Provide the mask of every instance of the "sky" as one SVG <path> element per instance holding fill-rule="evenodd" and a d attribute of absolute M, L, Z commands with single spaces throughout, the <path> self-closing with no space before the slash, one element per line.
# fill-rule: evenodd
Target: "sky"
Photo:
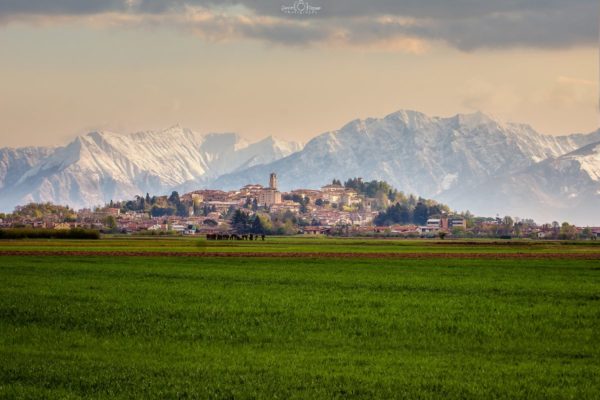
<path fill-rule="evenodd" d="M 312 0 L 294 5 L 294 0 L 93 0 L 0 0 L 0 146 L 60 145 L 93 129 L 126 132 L 163 129 L 178 124 L 202 132 L 236 132 L 252 140 L 271 135 L 290 140 L 305 141 L 323 132 L 337 129 L 355 118 L 380 117 L 401 109 L 417 110 L 436 117 L 481 111 L 508 121 L 528 123 L 540 132 L 555 135 L 596 130 L 599 124 L 598 101 L 599 95 L 598 28 L 599 3 L 595 0 Z M 307 4 L 316 8 L 311 16 L 304 12 Z"/>

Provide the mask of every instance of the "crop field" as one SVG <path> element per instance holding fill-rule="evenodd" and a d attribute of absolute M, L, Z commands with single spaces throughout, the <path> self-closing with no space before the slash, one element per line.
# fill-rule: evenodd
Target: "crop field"
<path fill-rule="evenodd" d="M 205 398 L 228 399 L 275 398 L 396 398 L 407 399 L 490 398 L 597 399 L 600 392 L 600 243 L 472 241 L 468 242 L 337 239 L 271 238 L 264 242 L 209 242 L 199 239 L 112 238 L 95 241 L 40 240 L 0 241 L 0 398 Z"/>

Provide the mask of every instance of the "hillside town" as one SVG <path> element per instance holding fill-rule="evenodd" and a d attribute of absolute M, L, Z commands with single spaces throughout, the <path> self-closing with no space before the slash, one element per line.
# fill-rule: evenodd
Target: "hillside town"
<path fill-rule="evenodd" d="M 180 195 L 175 191 L 169 196 L 136 196 L 134 200 L 115 202 L 93 209 L 72 210 L 67 206 L 33 203 L 16 208 L 12 214 L 0 214 L 0 228 L 37 228 L 67 230 L 79 228 L 96 230 L 104 233 L 142 235 L 205 235 L 209 236 L 230 234 L 338 236 L 425 238 L 478 238 L 583 239 L 600 239 L 600 227 L 576 227 L 566 222 L 538 225 L 534 221 L 508 217 L 483 218 L 474 216 L 469 213 L 454 213 L 445 205 L 396 191 L 383 181 L 364 182 L 360 177 L 343 182 L 336 180 L 318 189 L 297 189 L 287 192 L 279 191 L 277 174 L 271 173 L 267 186 L 252 183 L 233 191 L 203 189 Z"/>

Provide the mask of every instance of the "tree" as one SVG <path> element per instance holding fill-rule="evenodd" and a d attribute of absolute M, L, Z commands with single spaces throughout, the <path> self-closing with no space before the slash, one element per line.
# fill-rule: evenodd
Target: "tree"
<path fill-rule="evenodd" d="M 583 229 L 581 233 L 581 237 L 584 239 L 591 239 L 593 235 L 593 232 L 591 228 L 589 227 L 587 227 Z M 0 217 L 1 219 L 1 215 Z"/>
<path fill-rule="evenodd" d="M 250 220 L 248 214 L 238 209 L 233 214 L 232 218 L 231 223 L 238 233 L 248 233 L 250 226 Z"/>
<path fill-rule="evenodd" d="M 110 232 L 115 233 L 118 231 L 118 227 L 117 222 L 114 216 L 111 215 L 107 217 L 106 218 L 104 222 L 105 224 L 108 228 Z"/>
<path fill-rule="evenodd" d="M 176 206 L 176 215 L 182 217 L 188 217 L 189 215 L 189 209 L 186 205 L 182 203 L 178 203 Z"/>
<path fill-rule="evenodd" d="M 575 226 L 571 225 L 567 222 L 564 222 L 561 227 L 560 230 L 559 238 L 563 240 L 573 240 L 577 238 L 577 230 Z"/>
<path fill-rule="evenodd" d="M 553 221 L 552 224 L 553 234 L 553 238 L 555 239 L 559 237 L 560 230 L 560 226 L 559 222 L 555 221 Z"/>
<path fill-rule="evenodd" d="M 512 229 L 514 225 L 514 223 L 513 219 L 509 216 L 505 216 L 503 219 L 502 223 L 503 225 L 503 234 L 505 235 L 509 235 L 512 233 Z"/>
<path fill-rule="evenodd" d="M 175 209 L 171 207 L 159 207 L 155 205 L 151 208 L 150 212 L 153 217 L 155 217 L 170 216 L 175 214 Z"/>
<path fill-rule="evenodd" d="M 169 204 L 176 205 L 180 204 L 180 199 L 179 195 L 177 191 L 173 191 L 171 195 L 169 196 L 168 200 Z"/>
<path fill-rule="evenodd" d="M 258 234 L 266 234 L 266 230 L 262 220 L 261 220 L 260 216 L 256 215 L 253 220 L 251 229 L 251 233 Z"/>
<path fill-rule="evenodd" d="M 302 202 L 300 206 L 300 209 L 299 210 L 301 214 L 304 214 L 308 212 L 308 209 L 306 203 Z"/>
<path fill-rule="evenodd" d="M 413 215 L 413 221 L 418 225 L 426 225 L 427 221 L 429 217 L 429 210 L 427 206 L 422 202 L 419 202 L 416 206 Z"/>

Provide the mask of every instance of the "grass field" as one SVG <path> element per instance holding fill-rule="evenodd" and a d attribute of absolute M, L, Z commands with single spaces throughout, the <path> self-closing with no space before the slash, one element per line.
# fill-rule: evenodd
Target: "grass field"
<path fill-rule="evenodd" d="M 0 242 L 0 397 L 5 398 L 422 398 L 548 398 L 596 399 L 600 390 L 600 246 L 593 244 L 568 244 L 556 242 L 452 242 L 272 239 L 264 243 L 216 243 L 179 239 L 115 239 L 92 242 L 34 241 Z M 34 255 L 51 249 L 109 252 L 119 250 L 142 252 L 233 252 L 354 253 L 357 257 L 253 257 L 112 257 L 105 255 Z M 360 254 L 471 253 L 473 258 L 367 259 Z M 545 257 L 522 259 L 522 254 L 563 254 L 562 258 Z M 509 259 L 480 259 L 481 254 L 513 254 Z M 589 259 L 568 259 L 568 255 L 589 254 Z M 26 255 L 3 255 L 2 251 L 24 251 Z"/>

